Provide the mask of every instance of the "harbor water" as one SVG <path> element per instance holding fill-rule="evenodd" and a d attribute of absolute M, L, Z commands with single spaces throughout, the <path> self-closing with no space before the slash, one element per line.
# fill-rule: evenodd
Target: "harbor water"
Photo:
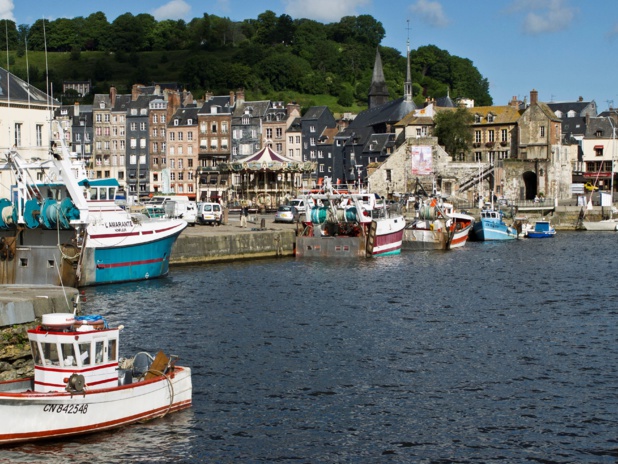
<path fill-rule="evenodd" d="M 112 325 L 123 324 L 121 351 L 125 356 L 162 349 L 193 369 L 193 408 L 158 420 L 74 439 L 0 448 L 0 462 L 102 462 L 255 463 L 259 462 L 476 463 L 532 462 L 555 463 L 614 463 L 618 457 L 618 238 L 614 233 L 559 232 L 554 239 L 467 243 L 466 247 L 448 252 L 407 252 L 383 259 L 305 260 L 289 258 L 189 267 L 174 267 L 165 279 L 87 289 L 86 311 L 103 315 Z"/>

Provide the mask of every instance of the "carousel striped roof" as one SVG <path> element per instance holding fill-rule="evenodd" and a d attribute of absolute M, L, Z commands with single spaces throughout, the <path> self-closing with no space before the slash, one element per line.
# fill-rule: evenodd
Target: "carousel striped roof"
<path fill-rule="evenodd" d="M 237 160 L 237 162 L 242 163 L 258 162 L 261 163 L 265 162 L 268 163 L 276 162 L 285 163 L 292 163 L 296 161 L 283 156 L 275 152 L 269 147 L 265 147 L 257 152 L 244 158 Z"/>

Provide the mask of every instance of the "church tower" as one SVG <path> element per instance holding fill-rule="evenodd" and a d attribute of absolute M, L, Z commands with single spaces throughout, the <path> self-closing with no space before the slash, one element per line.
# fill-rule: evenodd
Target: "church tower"
<path fill-rule="evenodd" d="M 371 84 L 368 94 L 368 107 L 369 109 L 386 104 L 389 100 L 389 92 L 385 80 L 381 58 L 378 47 L 376 50 L 376 55 Z"/>
<path fill-rule="evenodd" d="M 409 39 L 407 42 L 407 71 L 406 80 L 404 84 L 404 101 L 410 103 L 408 102 L 413 102 L 412 82 L 411 77 L 410 54 L 410 50 Z"/>

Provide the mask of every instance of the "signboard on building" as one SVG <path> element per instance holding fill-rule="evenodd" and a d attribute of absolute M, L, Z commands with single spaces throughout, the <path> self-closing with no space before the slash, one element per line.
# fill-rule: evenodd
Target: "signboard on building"
<path fill-rule="evenodd" d="M 432 146 L 411 146 L 412 175 L 428 175 L 432 173 Z"/>

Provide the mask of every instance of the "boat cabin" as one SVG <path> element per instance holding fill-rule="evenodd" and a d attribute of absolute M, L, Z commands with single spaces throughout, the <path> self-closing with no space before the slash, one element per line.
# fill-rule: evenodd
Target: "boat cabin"
<path fill-rule="evenodd" d="M 105 388 L 118 386 L 118 370 L 119 328 L 109 329 L 101 316 L 74 317 L 71 313 L 44 314 L 42 325 L 28 331 L 28 335 L 34 360 L 34 391 L 39 392 L 66 391 L 75 392 L 83 392 L 85 387 Z"/>

